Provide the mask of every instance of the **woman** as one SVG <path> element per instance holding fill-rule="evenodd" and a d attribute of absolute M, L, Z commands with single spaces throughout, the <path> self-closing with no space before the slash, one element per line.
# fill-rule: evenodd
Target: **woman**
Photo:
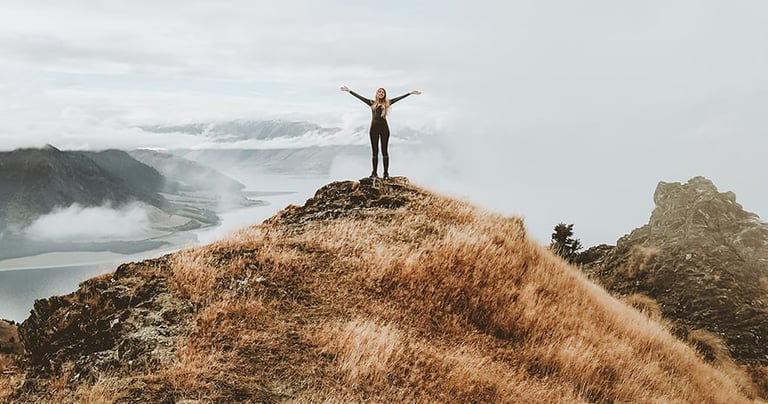
<path fill-rule="evenodd" d="M 386 99 L 386 91 L 383 87 L 378 89 L 374 100 L 368 99 L 352 91 L 347 86 L 342 86 L 341 91 L 348 92 L 371 107 L 372 113 L 371 127 L 369 132 L 372 150 L 372 170 L 371 177 L 378 177 L 378 150 L 379 138 L 381 142 L 384 172 L 383 175 L 384 180 L 389 178 L 388 170 L 389 166 L 388 143 L 390 134 L 388 124 L 386 119 L 390 106 L 396 102 L 410 95 L 421 95 L 420 91 L 414 90 L 401 96 L 391 99 Z"/>

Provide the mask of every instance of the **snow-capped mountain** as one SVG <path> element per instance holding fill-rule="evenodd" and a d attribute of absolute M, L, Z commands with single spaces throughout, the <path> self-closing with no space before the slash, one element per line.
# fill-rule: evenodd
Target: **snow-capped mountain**
<path fill-rule="evenodd" d="M 369 141 L 368 128 L 366 124 L 348 128 L 334 127 L 325 127 L 305 121 L 267 120 L 236 120 L 234 121 L 194 123 L 174 125 L 162 125 L 140 126 L 143 131 L 158 134 L 182 134 L 202 137 L 209 141 L 204 148 L 216 148 L 221 147 L 251 149 L 295 148 L 326 146 L 367 145 Z M 392 136 L 390 142 L 395 143 L 419 143 L 429 134 L 412 128 L 392 125 Z"/>

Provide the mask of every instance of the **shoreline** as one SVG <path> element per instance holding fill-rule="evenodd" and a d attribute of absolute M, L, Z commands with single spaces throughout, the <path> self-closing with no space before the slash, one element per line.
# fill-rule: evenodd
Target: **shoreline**
<path fill-rule="evenodd" d="M 56 252 L 44 253 L 35 255 L 4 260 L 0 260 L 0 273 L 5 272 L 27 270 L 65 268 L 81 266 L 90 266 L 112 264 L 119 264 L 152 258 L 172 253 L 184 248 L 184 246 L 174 246 L 174 248 L 169 248 L 157 250 L 150 250 L 134 254 L 120 254 L 107 251 L 101 252 L 80 252 L 76 251 L 64 252 Z"/>
<path fill-rule="evenodd" d="M 226 217 L 244 212 L 252 212 L 261 210 L 270 211 L 276 207 L 270 200 L 260 200 L 263 204 L 245 207 L 227 212 L 220 215 L 221 220 L 218 224 L 146 238 L 140 241 L 162 241 L 168 243 L 158 248 L 132 253 L 124 254 L 108 251 L 52 251 L 28 256 L 9 258 L 0 260 L 0 273 L 12 271 L 43 269 L 68 268 L 80 266 L 111 265 L 119 265 L 125 263 L 153 258 L 172 253 L 187 248 L 203 245 L 212 241 L 211 234 L 227 233 L 228 227 L 225 222 Z M 272 192 L 272 199 L 279 199 L 297 193 L 289 191 Z"/>

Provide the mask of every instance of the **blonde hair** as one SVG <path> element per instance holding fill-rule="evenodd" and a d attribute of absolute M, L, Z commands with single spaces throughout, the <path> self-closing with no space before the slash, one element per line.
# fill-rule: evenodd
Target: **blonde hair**
<path fill-rule="evenodd" d="M 378 106 L 382 106 L 382 110 L 381 115 L 382 118 L 386 118 L 391 104 L 389 99 L 387 97 L 386 90 L 383 88 L 378 88 L 374 97 L 373 103 L 372 103 L 371 107 L 374 111 Z M 377 95 L 379 90 L 384 90 L 384 100 L 379 102 Z"/>

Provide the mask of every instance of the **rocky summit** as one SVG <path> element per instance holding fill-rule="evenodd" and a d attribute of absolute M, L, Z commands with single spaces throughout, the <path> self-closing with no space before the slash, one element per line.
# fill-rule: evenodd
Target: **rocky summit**
<path fill-rule="evenodd" d="M 712 332 L 723 338 L 731 355 L 740 362 L 768 364 L 768 225 L 760 221 L 758 216 L 743 209 L 733 192 L 719 192 L 711 181 L 703 177 L 695 177 L 684 183 L 659 183 L 654 194 L 655 207 L 648 223 L 618 240 L 615 248 L 587 251 L 591 261 L 586 263 L 585 268 L 608 289 L 621 295 L 640 293 L 651 297 L 659 303 L 663 316 L 675 321 L 677 333 L 684 337 L 691 330 L 700 329 Z"/>

